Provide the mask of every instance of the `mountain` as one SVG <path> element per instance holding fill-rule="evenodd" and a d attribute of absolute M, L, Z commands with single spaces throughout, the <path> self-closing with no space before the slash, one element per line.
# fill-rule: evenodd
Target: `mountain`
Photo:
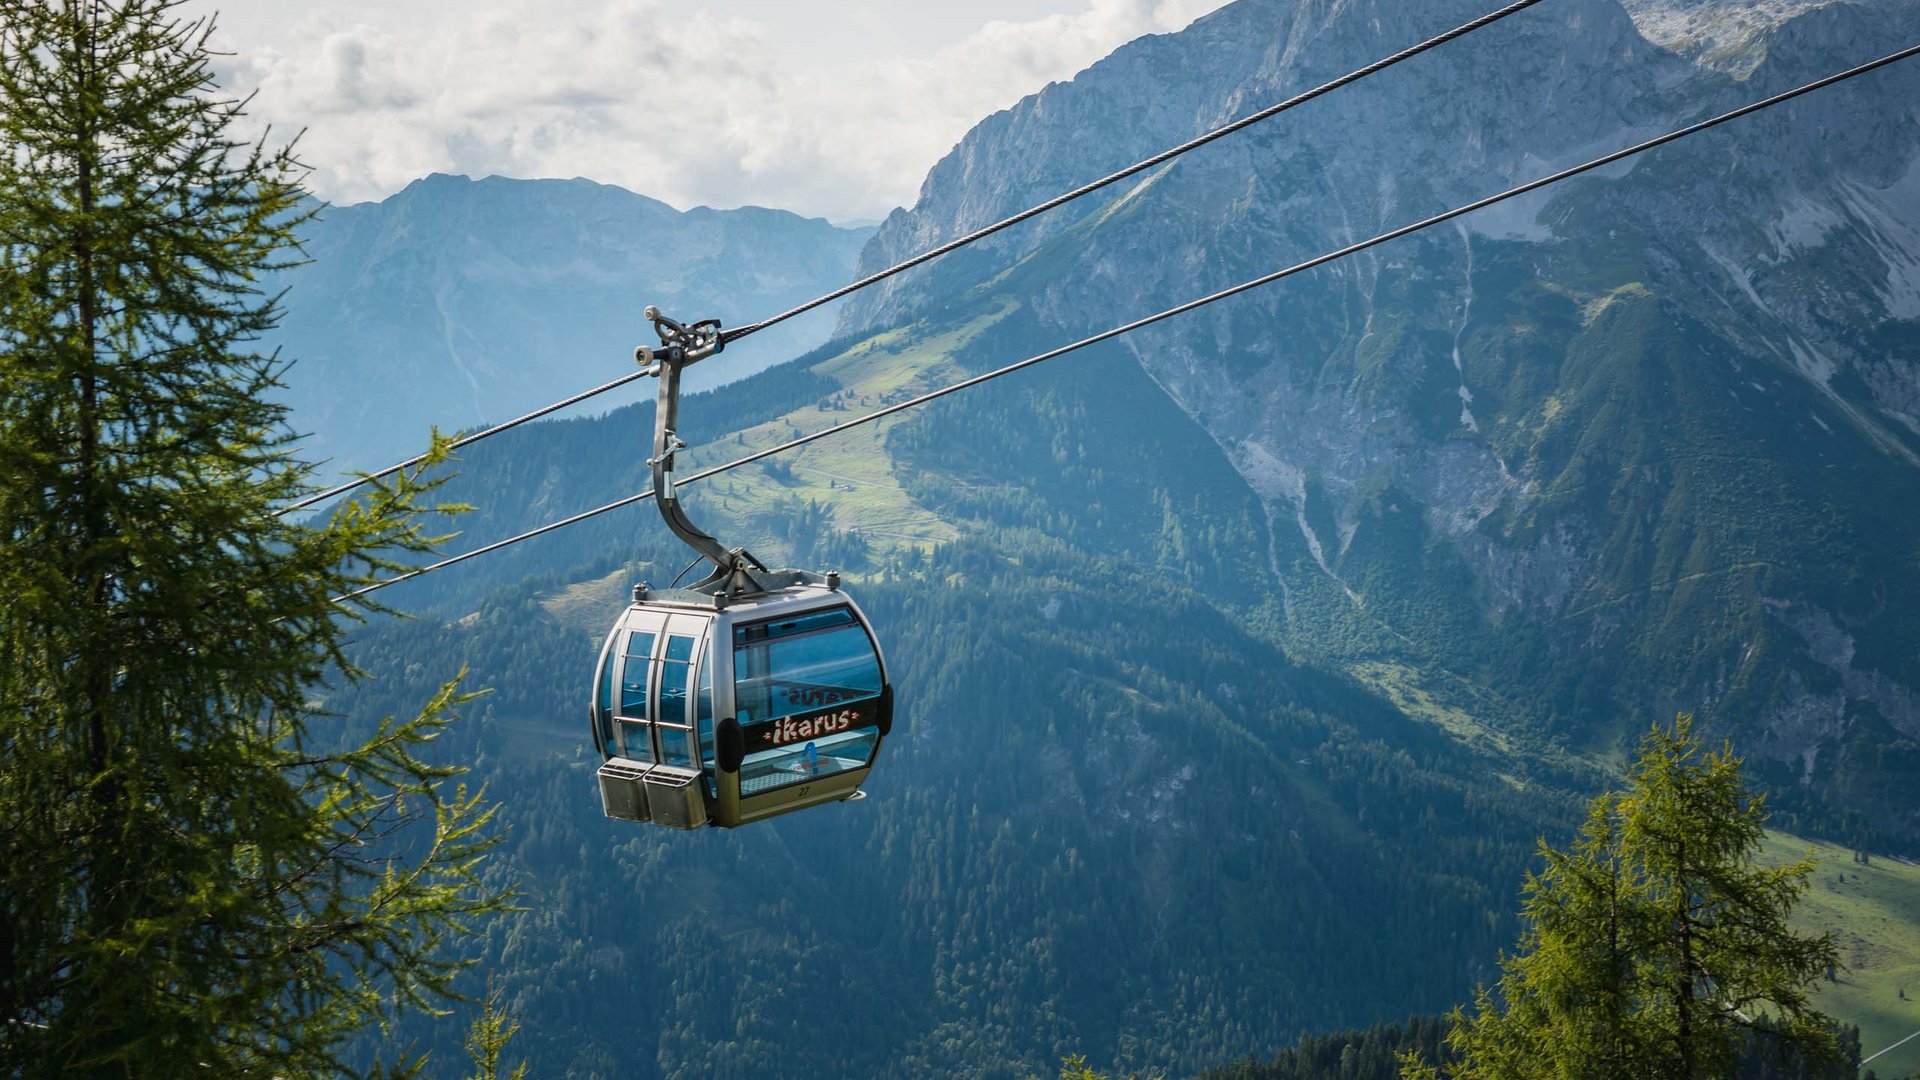
<path fill-rule="evenodd" d="M 417 702 L 464 663 L 492 692 L 438 749 L 475 769 L 513 830 L 494 872 L 521 882 L 528 911 L 478 933 L 472 953 L 524 1027 L 514 1046 L 540 1075 L 1006 1077 L 1048 1073 L 1072 1051 L 1119 1070 L 1181 1074 L 1290 1045 L 1303 1033 L 1445 1011 L 1491 975 L 1537 836 L 1565 840 L 1583 795 L 1608 782 L 1623 740 L 1680 707 L 1699 709 L 1771 786 L 1780 825 L 1909 855 L 1920 853 L 1912 786 L 1916 519 L 1911 261 L 1912 72 L 1896 69 L 1509 207 L 685 489 L 694 519 L 770 562 L 840 568 L 876 622 L 898 682 L 898 723 L 863 801 L 730 832 L 670 835 L 601 817 L 584 710 L 593 654 L 632 583 L 669 581 L 687 560 L 643 504 L 381 593 L 417 618 L 369 625 L 353 654 L 372 679 L 338 687 L 324 705 L 359 725 Z M 1664 11 L 1717 22 L 1732 6 L 1559 0 L 862 297 L 814 352 L 683 403 L 684 470 L 725 461 L 1403 222 L 1885 49 L 1911 30 L 1912 5 L 1768 5 L 1769 20 L 1740 23 L 1737 66 L 1642 30 Z M 1136 41 L 1081 75 L 983 121 L 870 242 L 865 268 L 1019 207 L 1480 13 L 1462 1 L 1240 0 L 1181 33 Z M 466 451 L 447 497 L 474 504 L 460 550 L 643 490 L 648 403 L 532 426 Z M 397 1034 L 459 1060 L 455 1033 L 410 1026 Z"/>
<path fill-rule="evenodd" d="M 1766 56 L 1778 26 L 1808 11 L 1832 5 L 1836 0 L 1622 0 L 1642 34 L 1654 42 L 1704 66 L 1746 78 Z"/>
<path fill-rule="evenodd" d="M 498 422 L 629 372 L 642 308 L 651 303 L 684 320 L 720 318 L 730 325 L 786 308 L 846 282 L 867 229 L 846 229 L 774 209 L 684 210 L 621 189 L 584 180 L 519 180 L 433 175 L 381 202 L 328 207 L 303 232 L 307 263 L 284 272 L 270 285 L 288 288 L 285 317 L 269 344 L 294 361 L 285 395 L 309 460 L 331 460 L 331 470 L 374 469 L 424 449 L 430 424 L 450 432 Z M 697 370 L 692 386 L 714 386 L 802 353 L 823 341 L 834 317 L 828 309 L 781 324 Z M 581 408 L 601 411 L 635 396 L 617 391 Z"/>
<path fill-rule="evenodd" d="M 1451 1005 L 1515 933 L 1510 900 L 1540 834 L 1568 828 L 1581 776 L 1509 765 L 1471 750 L 1343 677 L 1289 659 L 1242 597 L 1259 507 L 1223 459 L 1143 375 L 1096 381 L 1065 369 L 921 417 L 685 492 L 697 521 L 770 561 L 841 567 L 883 637 L 901 711 L 864 800 L 736 830 L 673 835 L 601 817 L 583 708 L 595 650 L 634 581 L 665 582 L 687 559 L 643 506 L 538 540 L 386 596 L 419 617 L 370 626 L 353 653 L 372 679 L 337 689 L 325 707 L 363 723 L 407 708 L 462 663 L 490 690 L 441 752 L 476 769 L 512 831 L 495 871 L 523 888 L 526 914 L 485 927 L 472 952 L 523 1026 L 513 1048 L 541 1075 L 1027 1077 L 1080 1049 L 1134 1069 L 1181 1072 L 1282 1045 L 1297 1033 Z M 946 336 L 910 333 L 877 347 L 812 358 L 804 408 L 748 414 L 791 371 L 779 368 L 683 405 L 695 465 L 735 454 L 949 374 Z M 525 505 L 590 506 L 644 485 L 639 459 L 605 455 L 608 437 L 648 421 L 647 407 L 537 428 L 537 441 L 475 446 L 448 497 L 488 503 L 470 529 L 476 541 L 514 527 Z M 974 329 L 980 350 L 1012 348 L 1029 328 L 1006 322 Z M 452 1029 L 398 1032 L 458 1061 Z M 1061 439 L 1061 418 L 1098 412 L 1118 423 Z M 993 454 L 1018 448 L 1004 472 Z"/>
<path fill-rule="evenodd" d="M 1920 93 L 1920 67 L 1908 64 L 1126 338 L 1126 350 L 1226 455 L 1266 508 L 1289 648 L 1325 658 L 1401 700 L 1452 703 L 1505 733 L 1534 732 L 1602 760 L 1649 717 L 1696 709 L 1754 754 L 1785 804 L 1910 844 L 1920 833 L 1920 789 L 1899 781 L 1920 767 L 1920 311 L 1920 116 L 1894 104 Z M 1017 303 L 1037 320 L 1036 344 L 1070 340 L 1413 220 L 1920 40 L 1920 5 L 1570 0 L 1543 6 L 1156 170 L 1112 195 L 861 295 L 843 313 L 839 334 L 856 337 L 951 305 Z M 931 172 L 915 207 L 890 217 L 862 255 L 863 273 L 1479 14 L 1481 4 L 1243 0 L 1175 35 L 1144 39 L 980 124 Z"/>

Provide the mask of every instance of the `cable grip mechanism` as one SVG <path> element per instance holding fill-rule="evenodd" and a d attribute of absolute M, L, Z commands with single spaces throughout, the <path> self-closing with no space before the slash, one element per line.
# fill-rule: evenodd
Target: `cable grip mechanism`
<path fill-rule="evenodd" d="M 778 572 L 772 571 L 743 548 L 726 546 L 691 521 L 674 482 L 675 454 L 688 446 L 676 433 L 681 371 L 691 364 L 722 351 L 724 344 L 719 321 L 710 319 L 686 325 L 664 315 L 653 305 L 643 309 L 661 343 L 656 347 L 643 345 L 635 348 L 635 359 L 660 381 L 651 456 L 645 461 L 652 474 L 654 501 L 670 531 L 712 565 L 711 574 L 687 591 L 709 597 L 718 605 L 728 596 L 758 593 L 792 584 Z"/>
<path fill-rule="evenodd" d="M 687 325 L 666 316 L 654 305 L 648 305 L 642 313 L 652 324 L 661 344 L 657 347 L 642 345 L 635 348 L 635 362 L 648 369 L 647 374 L 658 377 L 666 364 L 683 367 L 723 351 L 725 343 L 720 320 L 708 319 Z"/>

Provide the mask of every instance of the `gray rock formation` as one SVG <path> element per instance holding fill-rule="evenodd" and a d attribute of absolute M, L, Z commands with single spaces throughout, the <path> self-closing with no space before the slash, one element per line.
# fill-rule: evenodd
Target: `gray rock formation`
<path fill-rule="evenodd" d="M 1290 625 L 1301 648 L 1403 653 L 1420 668 L 1488 687 L 1555 740 L 1601 748 L 1662 710 L 1700 708 L 1808 786 L 1851 804 L 1877 799 L 1887 749 L 1920 741 L 1911 701 L 1920 673 L 1914 542 L 1920 525 L 1920 205 L 1920 62 L 1910 63 L 1129 337 L 1137 361 L 1208 433 L 1268 506 L 1281 589 L 1334 597 Z M 1557 0 L 1189 156 L 1071 209 L 863 295 L 842 314 L 842 331 L 866 331 L 1003 293 L 1027 305 L 1062 339 L 1130 320 L 1920 40 L 1920 3 Z M 864 273 L 1481 14 L 1477 0 L 1407 6 L 1378 0 L 1240 0 L 1175 35 L 1143 39 L 979 124 L 929 175 L 916 207 L 890 217 L 862 254 Z M 1912 798 L 1882 823 L 1920 826 Z"/>

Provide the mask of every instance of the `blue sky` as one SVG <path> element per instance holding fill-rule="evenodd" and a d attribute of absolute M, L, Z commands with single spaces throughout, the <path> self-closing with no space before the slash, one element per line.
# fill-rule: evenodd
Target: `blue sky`
<path fill-rule="evenodd" d="M 332 1 L 323 6 L 292 0 L 189 0 L 189 14 L 219 11 L 222 82 L 234 91 L 258 91 L 252 115 L 281 132 L 304 131 L 301 145 L 319 195 L 342 202 L 381 198 L 429 171 L 589 178 L 628 187 L 681 206 L 772 205 L 842 221 L 873 219 L 912 201 L 925 172 L 976 120 L 1084 67 L 1137 35 L 1175 30 L 1221 4 L 1216 0 L 975 0 L 959 3 L 916 0 L 591 0 L 563 3 L 516 0 Z"/>

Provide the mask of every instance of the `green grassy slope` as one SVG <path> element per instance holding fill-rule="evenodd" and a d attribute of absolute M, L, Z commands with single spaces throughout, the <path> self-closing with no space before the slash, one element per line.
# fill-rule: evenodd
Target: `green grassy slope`
<path fill-rule="evenodd" d="M 1795 912 L 1795 921 L 1802 929 L 1834 934 L 1846 969 L 1820 993 L 1817 1003 L 1826 1013 L 1861 1028 L 1863 1054 L 1871 1055 L 1920 1029 L 1920 863 L 1877 857 L 1861 865 L 1847 849 L 1776 833 L 1769 835 L 1762 858 L 1769 863 L 1784 864 L 1811 850 L 1818 862 L 1810 888 Z M 1880 1077 L 1903 1077 L 1920 1070 L 1920 1038 L 1873 1061 L 1870 1066 Z"/>

